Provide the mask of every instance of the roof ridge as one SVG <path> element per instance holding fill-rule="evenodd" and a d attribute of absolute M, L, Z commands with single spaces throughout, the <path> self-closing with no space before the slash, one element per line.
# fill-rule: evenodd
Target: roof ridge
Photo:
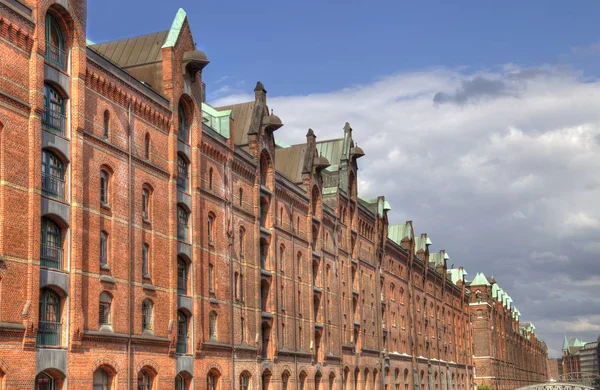
<path fill-rule="evenodd" d="M 101 42 L 93 42 L 89 40 L 87 40 L 87 46 L 92 46 L 92 48 L 95 46 L 103 45 L 122 41 L 130 39 L 141 38 L 141 37 L 153 35 L 167 32 L 170 30 L 160 30 L 162 31 L 157 31 L 149 33 L 141 34 L 112 40 Z"/>

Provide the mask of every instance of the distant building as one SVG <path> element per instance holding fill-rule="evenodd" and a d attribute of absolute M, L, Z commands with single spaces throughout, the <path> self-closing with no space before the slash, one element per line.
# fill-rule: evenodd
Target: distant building
<path fill-rule="evenodd" d="M 547 379 L 549 381 L 559 381 L 559 379 L 562 374 L 562 359 L 560 358 L 552 358 L 547 360 L 547 370 L 548 374 Z"/>
<path fill-rule="evenodd" d="M 600 342 L 600 335 L 597 340 L 592 342 L 584 342 L 577 338 L 571 338 L 569 341 L 565 335 L 562 350 L 563 355 L 562 362 L 562 366 L 564 374 L 572 374 L 587 373 L 600 375 L 600 350 L 599 346 Z"/>

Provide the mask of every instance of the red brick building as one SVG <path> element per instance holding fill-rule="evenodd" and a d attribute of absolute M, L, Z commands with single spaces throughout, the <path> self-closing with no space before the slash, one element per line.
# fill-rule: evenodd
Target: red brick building
<path fill-rule="evenodd" d="M 493 278 L 487 278 L 480 272 L 469 284 L 471 302 L 470 311 L 472 330 L 473 356 L 476 372 L 475 385 L 486 385 L 493 389 L 503 389 L 510 390 L 533 384 L 546 382 L 547 376 L 547 348 L 545 342 L 537 338 L 534 324 L 519 322 L 520 313 L 513 304 L 512 298 L 503 290 Z"/>
<path fill-rule="evenodd" d="M 94 44 L 86 40 L 86 1 L 0 0 L 0 339 L 0 389 L 171 389 L 468 389 L 474 384 L 470 310 L 473 298 L 461 269 L 447 270 L 445 251 L 430 253 L 428 235 L 414 235 L 412 223 L 389 225 L 387 216 L 390 206 L 383 197 L 364 199 L 357 194 L 357 160 L 365 154 L 354 142 L 352 128 L 347 123 L 336 140 L 318 141 L 310 129 L 303 144 L 284 148 L 273 137 L 283 122 L 268 109 L 265 86 L 257 82 L 253 101 L 215 109 L 203 101 L 202 69 L 210 62 L 195 46 L 184 10 L 179 11 L 169 30 L 114 42 Z"/>

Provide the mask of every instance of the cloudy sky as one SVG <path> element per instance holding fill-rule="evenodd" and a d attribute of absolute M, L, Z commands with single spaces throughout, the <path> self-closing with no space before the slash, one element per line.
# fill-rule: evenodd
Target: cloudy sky
<path fill-rule="evenodd" d="M 286 124 L 275 135 L 289 144 L 301 143 L 310 126 L 320 140 L 341 137 L 343 124 L 350 121 L 356 139 L 367 155 L 360 159 L 359 191 L 368 196 L 384 195 L 392 206 L 391 221 L 396 224 L 412 219 L 417 233 L 428 233 L 433 242 L 432 250 L 446 249 L 450 256 L 449 264 L 464 265 L 472 279 L 478 271 L 493 276 L 512 297 L 524 321 L 533 321 L 540 336 L 548 342 L 550 355 L 559 355 L 563 334 L 593 341 L 600 333 L 600 82 L 600 30 L 597 21 L 600 3 L 588 1 L 576 3 L 545 1 L 515 2 L 345 2 L 308 0 L 301 2 L 268 1 L 261 3 L 233 1 L 226 7 L 220 2 L 181 1 L 177 2 L 107 0 L 89 3 L 88 37 L 98 42 L 167 29 L 178 7 L 185 7 L 197 44 L 212 61 L 204 72 L 210 103 L 219 104 L 250 100 L 255 81 L 264 81 L 270 105 Z M 110 10 L 117 5 L 125 11 L 117 14 Z M 108 17 L 112 28 L 105 28 Z"/>

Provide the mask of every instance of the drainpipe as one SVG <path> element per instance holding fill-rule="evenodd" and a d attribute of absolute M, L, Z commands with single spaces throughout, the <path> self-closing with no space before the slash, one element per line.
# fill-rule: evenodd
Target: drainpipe
<path fill-rule="evenodd" d="M 293 295 L 292 293 L 293 301 L 293 313 L 297 313 L 294 316 L 294 349 L 296 352 L 294 355 L 295 377 L 296 381 L 298 378 L 298 369 L 297 354 L 298 350 L 297 319 L 298 315 L 297 310 L 298 309 L 296 300 L 297 288 L 297 271 L 295 267 L 296 263 L 295 248 L 294 240 L 295 236 L 295 232 L 293 230 L 294 222 L 293 218 L 294 214 L 294 205 L 293 199 L 290 208 L 290 222 L 291 244 L 292 275 L 293 283 Z"/>
<path fill-rule="evenodd" d="M 133 298 L 132 277 L 133 272 L 132 269 L 134 256 L 133 253 L 133 247 L 131 243 L 133 235 L 132 216 L 133 209 L 132 204 L 132 188 L 133 184 L 132 163 L 132 157 L 133 139 L 132 135 L 133 129 L 132 120 L 131 101 L 128 106 L 128 146 L 128 176 L 129 180 L 128 187 L 128 218 L 129 252 L 128 282 L 129 288 L 129 317 L 127 354 L 128 370 L 127 375 L 128 385 L 128 389 L 132 390 L 132 379 L 131 348 L 132 325 L 133 315 L 132 311 L 133 307 L 132 302 Z"/>
<path fill-rule="evenodd" d="M 234 255 L 234 241 L 235 233 L 233 213 L 233 188 L 229 188 L 233 186 L 233 181 L 232 178 L 228 180 L 228 185 L 224 187 L 230 193 L 225 196 L 226 208 L 226 215 L 226 219 L 230 221 L 230 226 L 231 228 L 229 240 L 230 284 L 231 306 L 230 314 L 232 327 L 231 340 L 231 350 L 232 380 L 231 389 L 235 390 L 236 381 L 235 360 L 235 340 L 234 313 L 235 291 L 236 285 L 235 287 L 234 272 L 234 265 L 233 261 Z M 224 177 L 227 177 L 227 162 L 224 162 L 223 167 Z"/>

